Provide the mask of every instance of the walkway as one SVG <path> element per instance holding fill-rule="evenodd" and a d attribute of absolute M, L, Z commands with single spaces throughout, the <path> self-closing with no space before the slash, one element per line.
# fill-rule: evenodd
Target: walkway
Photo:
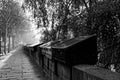
<path fill-rule="evenodd" d="M 0 64 L 0 80 L 46 80 L 43 76 L 42 70 L 36 66 L 37 65 L 33 62 L 23 53 L 21 48 L 20 48 L 15 51 L 11 53 L 9 53 L 9 54 Z"/>

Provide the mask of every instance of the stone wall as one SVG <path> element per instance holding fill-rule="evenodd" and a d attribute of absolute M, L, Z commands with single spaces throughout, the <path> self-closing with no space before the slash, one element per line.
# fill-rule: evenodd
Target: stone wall
<path fill-rule="evenodd" d="M 101 68 L 95 66 L 85 65 L 80 65 L 73 67 L 72 72 L 73 72 L 72 75 L 72 80 L 120 80 L 120 74 L 115 72 L 113 72 L 109 70 Z"/>

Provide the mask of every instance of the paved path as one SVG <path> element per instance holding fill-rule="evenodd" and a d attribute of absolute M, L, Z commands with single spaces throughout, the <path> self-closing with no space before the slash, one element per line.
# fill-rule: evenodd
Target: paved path
<path fill-rule="evenodd" d="M 11 53 L 9 53 L 9 55 L 1 62 L 0 63 L 0 80 L 47 80 L 42 76 L 45 74 L 43 74 L 41 69 L 36 66 L 37 65 L 33 62 L 24 54 L 20 48 L 15 51 Z"/>

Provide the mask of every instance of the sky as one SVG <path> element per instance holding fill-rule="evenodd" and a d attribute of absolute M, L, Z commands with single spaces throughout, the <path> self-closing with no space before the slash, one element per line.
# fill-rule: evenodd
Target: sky
<path fill-rule="evenodd" d="M 23 0 L 13 0 L 19 3 L 21 6 L 24 1 L 25 0 Z"/>

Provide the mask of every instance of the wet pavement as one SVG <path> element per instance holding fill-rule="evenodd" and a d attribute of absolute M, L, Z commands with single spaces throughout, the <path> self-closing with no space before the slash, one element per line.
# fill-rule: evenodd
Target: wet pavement
<path fill-rule="evenodd" d="M 44 73 L 43 73 L 41 68 L 39 67 L 30 59 L 23 53 L 22 48 L 21 48 L 17 49 L 17 50 L 10 53 L 9 54 L 4 60 L 0 61 L 0 80 L 46 80 L 45 76 L 44 78 Z"/>

